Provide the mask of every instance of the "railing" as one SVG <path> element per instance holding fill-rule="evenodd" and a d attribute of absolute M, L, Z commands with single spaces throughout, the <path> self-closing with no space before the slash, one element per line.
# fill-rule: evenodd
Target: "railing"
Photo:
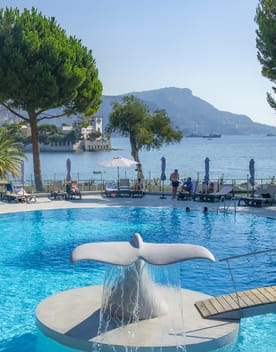
<path fill-rule="evenodd" d="M 219 262 L 223 262 L 226 261 L 231 278 L 231 279 L 235 293 L 237 302 L 240 308 L 240 312 L 242 313 L 241 311 L 241 307 L 239 299 L 237 287 L 233 272 L 230 265 L 230 261 L 233 260 L 245 257 L 253 256 L 261 254 L 264 254 L 276 251 L 276 247 L 272 249 L 262 250 L 248 253 L 234 256 L 223 258 L 219 260 Z"/>
<path fill-rule="evenodd" d="M 227 213 L 234 212 L 235 215 L 237 210 L 236 198 L 234 197 L 227 198 L 223 196 L 218 204 L 217 208 L 217 212 L 221 212 L 220 211 L 226 214 Z"/>
<path fill-rule="evenodd" d="M 262 250 L 254 252 L 252 252 L 244 254 L 233 256 L 220 259 L 219 262 L 227 261 L 244 257 L 252 256 L 262 254 L 271 252 L 275 252 L 276 250 L 276 248 L 271 249 L 263 250 Z"/>
<path fill-rule="evenodd" d="M 222 186 L 229 185 L 233 187 L 233 192 L 236 194 L 243 194 L 248 195 L 252 192 L 252 187 L 247 179 L 217 179 L 218 188 L 221 190 Z M 81 191 L 100 191 L 104 190 L 104 185 L 109 182 L 114 181 L 109 179 L 103 179 L 102 174 L 98 177 L 87 179 L 83 179 L 78 175 L 76 181 Z M 163 187 L 163 182 L 157 177 L 150 179 L 144 179 L 144 187 L 146 191 L 153 192 L 171 192 L 171 185 L 169 180 L 164 181 L 164 190 Z M 66 183 L 66 179 L 59 180 L 55 179 L 43 179 L 44 188 L 45 192 L 49 192 L 55 189 L 57 184 L 61 184 L 64 189 Z M 35 184 L 33 179 L 28 179 L 23 182 L 19 179 L 12 179 L 11 182 L 16 186 L 24 186 L 28 191 L 35 192 Z M 270 180 L 256 179 L 259 189 L 265 191 L 266 188 L 275 183 L 271 183 Z M 202 184 L 203 180 L 195 178 L 193 179 L 199 181 L 199 186 L 197 191 L 201 191 Z M 130 179 L 130 183 L 134 185 L 136 180 L 134 179 Z M 184 180 L 180 180 L 181 184 Z M 276 183 L 275 188 L 276 190 Z"/>

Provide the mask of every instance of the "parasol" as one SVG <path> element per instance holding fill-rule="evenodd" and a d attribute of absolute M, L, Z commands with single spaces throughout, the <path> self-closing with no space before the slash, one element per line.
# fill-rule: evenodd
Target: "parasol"
<path fill-rule="evenodd" d="M 164 182 L 166 179 L 165 171 L 166 169 L 166 161 L 165 157 L 162 157 L 161 160 L 161 176 L 160 178 L 162 182 L 162 191 L 163 193 L 161 197 L 159 198 L 164 199 L 166 198 L 164 194 Z"/>
<path fill-rule="evenodd" d="M 204 180 L 208 185 L 209 179 L 209 168 L 210 160 L 207 156 L 205 159 L 205 173 Z"/>
<path fill-rule="evenodd" d="M 114 157 L 114 158 L 100 162 L 99 164 L 106 167 L 117 167 L 117 172 L 118 180 L 119 182 L 120 177 L 119 172 L 119 168 L 122 167 L 130 167 L 139 163 L 133 160 L 122 157 Z"/>

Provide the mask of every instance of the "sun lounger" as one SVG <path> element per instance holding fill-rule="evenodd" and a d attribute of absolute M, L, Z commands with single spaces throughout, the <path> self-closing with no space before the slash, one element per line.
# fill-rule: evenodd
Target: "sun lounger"
<path fill-rule="evenodd" d="M 67 193 L 63 190 L 64 184 L 62 181 L 55 181 L 53 184 L 53 189 L 50 194 L 49 199 L 54 200 L 62 200 L 66 199 L 67 195 Z"/>
<path fill-rule="evenodd" d="M 27 193 L 23 187 L 21 187 L 14 189 L 10 183 L 5 185 L 6 193 L 4 194 L 3 199 L 8 201 L 9 202 L 15 201 L 16 202 L 25 202 L 29 203 L 32 201 L 37 201 L 35 195 L 28 193 Z"/>
<path fill-rule="evenodd" d="M 105 183 L 105 187 L 104 192 L 106 197 L 111 197 L 113 198 L 118 196 L 118 187 L 117 187 L 115 182 L 113 181 L 114 182 L 109 182 Z"/>
<path fill-rule="evenodd" d="M 129 179 L 120 179 L 119 182 L 118 196 L 121 197 L 131 197 L 132 195 L 132 191 L 130 187 L 130 183 Z"/>
<path fill-rule="evenodd" d="M 224 199 L 228 196 L 229 196 L 232 191 L 233 191 L 233 187 L 231 186 L 224 186 L 220 191 L 208 194 L 207 196 L 209 201 L 214 201 Z"/>
<path fill-rule="evenodd" d="M 63 200 L 67 198 L 67 193 L 63 191 L 59 190 L 55 191 L 52 191 L 49 198 L 51 199 L 58 200 Z"/>
<path fill-rule="evenodd" d="M 142 198 L 144 195 L 144 191 L 142 190 L 131 190 L 131 197 L 134 198 Z"/>
<path fill-rule="evenodd" d="M 272 198 L 254 197 L 241 197 L 239 198 L 238 199 L 238 206 L 244 205 L 245 206 L 252 206 L 257 207 L 268 206 L 272 205 Z"/>
<path fill-rule="evenodd" d="M 229 196 L 232 191 L 233 191 L 233 187 L 231 186 L 223 186 L 221 190 L 217 192 L 207 193 L 196 194 L 196 195 L 194 198 L 194 200 L 204 201 L 208 202 L 212 202 L 221 200 L 222 198 L 224 199 L 228 196 Z"/>
<path fill-rule="evenodd" d="M 275 186 L 269 186 L 264 190 L 260 190 L 259 193 L 255 193 L 253 197 L 239 197 L 238 200 L 238 206 L 244 205 L 245 206 L 251 206 L 258 207 L 267 206 L 271 206 L 273 203 L 276 191 L 276 190 Z"/>

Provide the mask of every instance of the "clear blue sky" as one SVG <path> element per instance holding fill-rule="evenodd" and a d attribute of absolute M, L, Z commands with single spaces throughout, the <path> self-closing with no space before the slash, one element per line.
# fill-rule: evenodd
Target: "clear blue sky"
<path fill-rule="evenodd" d="M 30 8 L 34 6 L 48 17 L 55 17 L 60 26 L 66 30 L 67 34 L 74 35 L 80 39 L 85 46 L 92 50 L 104 88 L 103 95 L 111 95 L 169 87 L 190 88 L 195 96 L 202 98 L 221 110 L 248 115 L 253 121 L 276 126 L 276 114 L 266 103 L 266 91 L 272 92 L 272 82 L 261 75 L 261 67 L 257 59 L 257 52 L 255 43 L 257 26 L 254 20 L 258 0 L 7 0 L 0 3 L 2 7 Z"/>

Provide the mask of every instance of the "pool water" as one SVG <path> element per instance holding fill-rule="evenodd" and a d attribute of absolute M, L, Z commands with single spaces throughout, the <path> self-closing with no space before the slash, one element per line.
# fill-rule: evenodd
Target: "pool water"
<path fill-rule="evenodd" d="M 0 220 L 1 231 L 0 280 L 0 351 L 35 352 L 67 352 L 72 350 L 60 345 L 40 334 L 35 325 L 35 310 L 40 301 L 57 292 L 77 287 L 103 283 L 106 265 L 92 262 L 70 263 L 70 254 L 77 245 L 88 242 L 101 241 L 129 241 L 135 232 L 140 232 L 145 242 L 168 243 L 188 243 L 206 246 L 215 256 L 217 260 L 215 264 L 205 260 L 194 260 L 181 263 L 181 281 L 182 287 L 215 295 L 233 292 L 233 284 L 226 262 L 218 262 L 223 258 L 267 249 L 276 248 L 276 220 L 243 214 L 219 214 L 211 212 L 192 211 L 186 212 L 182 209 L 160 208 L 103 208 L 101 209 L 72 209 L 29 212 L 1 215 Z M 276 251 L 271 253 L 241 258 L 230 262 L 237 290 L 243 290 L 258 287 L 275 285 Z M 266 352 L 276 351 L 276 313 L 242 319 L 239 342 L 230 351 L 241 352 Z"/>

